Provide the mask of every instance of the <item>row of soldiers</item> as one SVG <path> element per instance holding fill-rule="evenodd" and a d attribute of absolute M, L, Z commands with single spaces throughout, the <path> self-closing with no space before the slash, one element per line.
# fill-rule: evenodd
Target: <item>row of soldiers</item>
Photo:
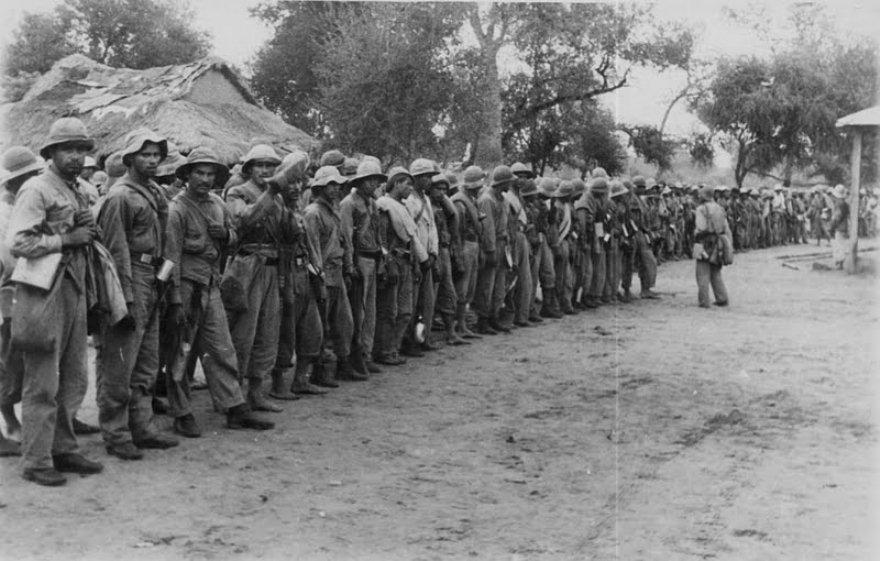
<path fill-rule="evenodd" d="M 168 140 L 146 129 L 131 132 L 114 158 L 125 173 L 111 173 L 112 185 L 95 193 L 79 176 L 94 144 L 81 120 L 66 117 L 54 123 L 37 157 L 24 147 L 11 148 L 4 156 L 6 220 L 0 283 L 6 296 L 0 339 L 4 418 L 14 400 L 22 400 L 21 454 L 24 478 L 45 485 L 63 485 L 66 473 L 97 474 L 104 466 L 79 454 L 74 423 L 87 386 L 87 337 L 91 335 L 97 348 L 96 366 L 98 418 L 107 453 L 123 460 L 140 460 L 144 450 L 177 447 L 179 440 L 159 429 L 156 412 L 168 412 L 178 436 L 197 438 L 202 433 L 191 406 L 193 379 L 200 363 L 215 410 L 225 413 L 228 428 L 266 430 L 275 425 L 255 412 L 281 412 L 278 401 L 323 394 L 343 380 L 358 381 L 446 345 L 460 345 L 596 307 L 635 300 L 631 279 L 638 274 L 641 297 L 654 299 L 657 265 L 654 250 L 663 233 L 651 221 L 657 211 L 657 188 L 642 177 L 613 179 L 597 168 L 587 182 L 535 176 L 523 163 L 496 166 L 489 174 L 472 165 L 460 175 L 442 172 L 434 161 L 421 158 L 383 172 L 378 159 L 367 156 L 351 167 L 337 150 L 323 154 L 316 169 L 301 150 L 281 158 L 270 145 L 253 145 L 233 174 L 209 148 L 196 148 L 175 164 L 171 181 L 160 172 L 169 155 Z M 50 283 L 38 289 L 26 272 L 48 266 Z M 18 422 L 6 417 L 7 429 Z"/>

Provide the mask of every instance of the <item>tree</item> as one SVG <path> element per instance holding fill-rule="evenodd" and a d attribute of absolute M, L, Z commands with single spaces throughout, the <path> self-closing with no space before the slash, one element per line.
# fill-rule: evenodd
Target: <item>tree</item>
<path fill-rule="evenodd" d="M 49 70 L 54 62 L 77 51 L 77 47 L 68 26 L 68 22 L 54 13 L 25 13 L 19 26 L 14 32 L 12 42 L 5 47 L 4 73 L 9 76 L 16 76 L 40 74 Z"/>
<path fill-rule="evenodd" d="M 274 35 L 257 53 L 253 62 L 253 75 L 251 83 L 255 93 L 268 108 L 279 113 L 286 121 L 318 137 L 324 138 L 328 135 L 322 113 L 319 108 L 320 91 L 315 69 L 326 52 L 341 34 L 341 29 L 338 23 L 362 12 L 369 7 L 359 2 L 305 2 L 290 0 L 262 4 L 251 11 L 253 16 L 274 27 Z"/>
<path fill-rule="evenodd" d="M 350 151 L 358 150 L 377 156 L 386 161 L 409 161 L 420 154 L 437 154 L 438 138 L 435 129 L 450 106 L 452 78 L 441 55 L 446 46 L 446 39 L 458 25 L 454 12 L 445 4 L 376 4 L 365 4 L 363 11 L 338 22 L 339 34 L 314 67 L 319 92 L 318 105 L 330 132 L 339 146 Z"/>
<path fill-rule="evenodd" d="M 210 45 L 210 36 L 189 26 L 192 15 L 185 2 L 173 2 L 169 0 L 69 0 L 50 13 L 26 14 L 6 49 L 5 73 L 14 90 L 21 91 L 21 82 L 48 70 L 58 60 L 72 53 L 82 53 L 99 62 L 116 67 L 143 68 L 191 62 L 206 55 Z"/>
<path fill-rule="evenodd" d="M 631 69 L 636 65 L 651 66 L 661 69 L 672 67 L 685 67 L 690 59 L 693 39 L 688 31 L 677 26 L 661 24 L 652 17 L 651 7 L 627 4 L 518 4 L 513 16 L 515 23 L 510 32 L 512 44 L 525 66 L 509 78 L 502 99 L 503 130 L 502 145 L 509 151 L 527 131 L 541 131 L 535 124 L 549 119 L 548 115 L 567 105 L 590 101 L 626 86 Z M 534 146 L 543 146 L 549 158 L 555 148 L 546 137 L 530 142 Z"/>
<path fill-rule="evenodd" d="M 661 172 L 671 169 L 672 159 L 679 143 L 670 140 L 664 139 L 661 130 L 651 126 L 626 126 L 621 128 L 629 137 L 629 144 L 639 156 L 643 158 L 647 163 L 656 165 Z"/>

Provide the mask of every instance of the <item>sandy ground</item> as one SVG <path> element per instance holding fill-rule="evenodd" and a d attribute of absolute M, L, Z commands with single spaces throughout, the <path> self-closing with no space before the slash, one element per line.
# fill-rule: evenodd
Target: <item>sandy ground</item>
<path fill-rule="evenodd" d="M 876 279 L 810 270 L 811 259 L 797 259 L 816 247 L 798 246 L 741 254 L 725 274 L 733 306 L 727 309 L 697 309 L 692 261 L 662 265 L 658 285 L 665 299 L 605 308 L 464 347 L 445 349 L 407 366 L 388 370 L 367 383 L 349 383 L 329 396 L 299 400 L 274 417 L 280 428 L 266 433 L 225 431 L 205 392 L 199 392 L 198 416 L 206 435 L 167 452 L 149 451 L 144 462 L 124 463 L 105 454 L 98 436 L 84 439 L 84 452 L 106 464 L 103 475 L 71 479 L 65 488 L 41 488 L 20 479 L 16 460 L 0 459 L 0 559 L 364 559 L 387 560 L 482 559 L 716 559 L 741 560 L 792 559 L 853 560 L 878 558 L 877 528 L 880 500 L 877 416 L 879 316 Z M 94 397 L 89 394 L 81 417 L 96 421 Z"/>

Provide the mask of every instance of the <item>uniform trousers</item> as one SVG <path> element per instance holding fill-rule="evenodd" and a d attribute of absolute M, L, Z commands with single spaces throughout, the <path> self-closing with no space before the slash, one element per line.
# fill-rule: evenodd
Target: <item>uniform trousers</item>
<path fill-rule="evenodd" d="M 185 336 L 190 346 L 190 352 L 186 353 L 186 345 L 181 344 L 167 380 L 168 396 L 171 416 L 178 417 L 192 413 L 190 379 L 186 366 L 190 355 L 197 356 L 201 361 L 209 391 L 216 409 L 222 412 L 245 402 L 239 383 L 237 359 L 229 330 L 225 311 L 218 286 L 201 286 L 183 278 L 180 287 L 182 308 L 187 317 L 187 332 Z"/>
<path fill-rule="evenodd" d="M 465 241 L 462 248 L 463 270 L 462 274 L 456 279 L 455 284 L 457 299 L 457 304 L 460 314 L 473 300 L 476 289 L 477 277 L 477 270 L 479 258 L 479 246 L 477 242 L 473 241 Z"/>
<path fill-rule="evenodd" d="M 388 356 L 399 351 L 405 334 L 413 314 L 413 269 L 408 257 L 391 255 L 389 259 L 394 261 L 390 266 L 395 269 L 397 274 L 395 282 L 387 282 L 378 287 L 377 296 L 377 318 L 376 341 L 373 352 L 377 356 Z"/>
<path fill-rule="evenodd" d="M 543 291 L 555 289 L 556 278 L 555 267 L 552 251 L 543 233 L 539 235 L 539 243 L 536 245 L 532 254 L 534 256 L 531 262 L 532 289 L 531 300 L 533 313 L 536 315 L 540 312 L 536 300 L 537 292 L 537 287 L 539 283 Z"/>
<path fill-rule="evenodd" d="M 239 381 L 247 378 L 255 382 L 257 388 L 269 378 L 276 360 L 279 338 L 281 314 L 281 302 L 279 290 L 279 274 L 277 266 L 266 265 L 264 257 L 257 255 L 236 256 L 235 259 L 249 259 L 251 274 L 249 286 L 245 286 L 246 310 L 229 314 L 230 331 L 235 349 L 239 370 Z"/>
<path fill-rule="evenodd" d="M 153 266 L 136 262 L 131 263 L 132 277 L 131 284 L 133 301 L 129 306 L 135 325 L 134 329 L 121 325 L 108 327 L 105 331 L 98 349 L 96 367 L 97 375 L 97 400 L 99 412 L 99 422 L 106 444 L 120 444 L 134 439 L 141 440 L 156 433 L 153 423 L 152 396 L 159 367 L 159 337 L 158 284 Z"/>
<path fill-rule="evenodd" d="M 696 260 L 696 279 L 698 287 L 698 301 L 701 306 L 706 307 L 710 306 L 709 295 L 710 284 L 717 303 L 726 303 L 728 299 L 726 288 L 722 278 L 722 266 L 710 264 L 707 260 Z"/>
<path fill-rule="evenodd" d="M 88 382 L 86 302 L 84 294 L 80 293 L 73 281 L 66 277 L 62 279 L 57 305 L 60 321 L 55 325 L 45 327 L 55 331 L 55 348 L 48 352 L 22 352 L 24 373 L 22 395 L 22 467 L 27 469 L 52 467 L 52 455 L 76 452 L 79 448 L 73 428 L 73 419 L 85 396 Z"/>
<path fill-rule="evenodd" d="M 534 291 L 533 286 L 534 280 L 531 273 L 531 251 L 526 237 L 524 233 L 518 231 L 516 245 L 517 253 L 516 258 L 517 284 L 515 288 L 513 301 L 515 309 L 514 317 L 515 321 L 522 323 L 527 321 L 531 311 L 531 303 L 534 299 L 533 297 Z"/>
<path fill-rule="evenodd" d="M 443 318 L 454 316 L 457 306 L 457 297 L 453 277 L 450 251 L 448 247 L 440 247 L 438 259 L 439 267 L 439 273 L 438 278 L 434 279 L 436 296 L 435 307 L 435 311 L 439 312 Z"/>
<path fill-rule="evenodd" d="M 371 257 L 356 257 L 356 265 L 360 277 L 353 279 L 350 299 L 353 324 L 353 340 L 365 357 L 371 357 L 373 349 L 376 325 L 376 301 L 377 261 Z"/>

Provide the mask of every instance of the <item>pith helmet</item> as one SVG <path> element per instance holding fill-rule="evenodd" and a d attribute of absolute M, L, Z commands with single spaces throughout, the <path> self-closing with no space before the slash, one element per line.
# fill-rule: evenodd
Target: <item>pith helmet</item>
<path fill-rule="evenodd" d="M 593 178 L 597 178 L 601 177 L 608 178 L 608 175 L 606 171 L 603 167 L 598 167 L 593 170 L 591 175 Z"/>
<path fill-rule="evenodd" d="M 447 189 L 450 187 L 450 182 L 449 178 L 446 174 L 442 173 L 438 173 L 438 174 L 432 177 L 432 185 L 445 185 Z"/>
<path fill-rule="evenodd" d="M 611 187 L 609 195 L 612 199 L 623 195 L 627 193 L 628 189 L 624 185 L 624 184 L 618 181 L 613 181 Z"/>
<path fill-rule="evenodd" d="M 39 155 L 45 159 L 49 157 L 49 149 L 55 146 L 63 144 L 72 144 L 83 146 L 86 150 L 91 151 L 94 147 L 94 140 L 89 137 L 84 123 L 79 118 L 67 117 L 56 120 L 51 126 L 48 136 L 39 150 Z"/>
<path fill-rule="evenodd" d="M 494 168 L 492 176 L 492 187 L 494 187 L 514 181 L 515 177 L 509 167 L 505 165 L 499 165 Z"/>
<path fill-rule="evenodd" d="M 107 173 L 110 178 L 115 178 L 122 177 L 127 171 L 122 161 L 122 154 L 119 152 L 115 152 L 108 156 L 105 162 L 105 168 Z"/>
<path fill-rule="evenodd" d="M 319 167 L 332 166 L 336 167 L 344 165 L 345 161 L 345 157 L 341 151 L 333 149 L 335 150 L 330 150 L 321 155 L 319 162 Z"/>
<path fill-rule="evenodd" d="M 11 180 L 35 171 L 39 171 L 43 169 L 43 164 L 31 150 L 23 146 L 13 146 L 4 152 L 2 156 L 2 166 L 5 171 L 0 177 L 0 184 L 4 184 Z"/>
<path fill-rule="evenodd" d="M 573 187 L 573 191 L 572 196 L 579 197 L 585 193 L 586 187 L 585 183 L 580 178 L 576 178 L 572 180 Z"/>
<path fill-rule="evenodd" d="M 538 183 L 538 190 L 540 194 L 548 198 L 552 197 L 556 187 L 556 185 L 552 179 L 548 177 L 541 177 Z"/>
<path fill-rule="evenodd" d="M 265 144 L 257 144 L 251 148 L 242 160 L 242 172 L 245 176 L 249 173 L 250 167 L 254 163 L 258 161 L 267 161 L 272 163 L 275 165 L 280 165 L 281 159 L 276 152 L 273 147 Z"/>
<path fill-rule="evenodd" d="M 376 177 L 382 181 L 387 180 L 387 176 L 382 173 L 380 164 L 376 160 L 364 158 L 357 166 L 354 176 L 348 179 L 351 184 L 370 177 Z"/>
<path fill-rule="evenodd" d="M 632 182 L 635 187 L 646 188 L 646 180 L 644 176 L 638 175 L 633 178 Z"/>
<path fill-rule="evenodd" d="M 439 172 L 434 164 L 431 160 L 424 158 L 417 158 L 412 163 L 409 169 L 410 176 L 416 177 L 422 175 L 430 175 L 432 176 L 438 174 Z"/>
<path fill-rule="evenodd" d="M 523 163 L 519 162 L 515 162 L 510 168 L 513 174 L 521 177 L 532 178 L 534 177 L 534 173 Z"/>
<path fill-rule="evenodd" d="M 483 181 L 486 176 L 485 172 L 478 166 L 472 165 L 465 170 L 463 177 L 464 188 L 469 190 L 481 188 L 483 185 Z"/>
<path fill-rule="evenodd" d="M 534 179 L 525 179 L 526 182 L 523 186 L 520 191 L 520 196 L 524 198 L 536 195 L 539 193 L 536 182 Z"/>
<path fill-rule="evenodd" d="M 556 199 L 570 197 L 574 191 L 574 186 L 572 181 L 568 180 L 564 180 L 559 182 L 558 187 L 551 197 Z"/>
<path fill-rule="evenodd" d="M 345 176 L 351 181 L 358 172 L 358 168 L 359 164 L 356 158 L 350 157 L 346 157 L 341 167 L 340 173 Z"/>
<path fill-rule="evenodd" d="M 175 174 L 179 179 L 186 180 L 191 170 L 197 165 L 209 165 L 213 166 L 216 172 L 215 185 L 223 186 L 229 178 L 230 174 L 227 166 L 222 163 L 216 153 L 209 148 L 205 147 L 197 147 L 192 150 L 187 157 L 184 163 L 177 167 Z"/>
<path fill-rule="evenodd" d="M 393 184 L 394 180 L 399 176 L 404 176 L 408 177 L 412 180 L 412 176 L 406 168 L 402 166 L 396 166 L 391 168 L 388 172 L 388 181 L 389 191 Z"/>
<path fill-rule="evenodd" d="M 346 178 L 340 174 L 336 166 L 322 166 L 316 171 L 315 175 L 310 184 L 311 188 L 323 187 L 331 183 L 336 183 L 343 186 L 346 182 Z"/>
<path fill-rule="evenodd" d="M 125 139 L 125 146 L 120 152 L 122 157 L 122 161 L 125 166 L 129 166 L 129 158 L 142 150 L 146 144 L 151 143 L 156 144 L 160 147 L 161 160 L 164 160 L 168 154 L 168 147 L 167 140 L 160 135 L 146 128 L 141 128 L 129 133 Z"/>
<path fill-rule="evenodd" d="M 605 177 L 596 177 L 591 183 L 590 188 L 590 192 L 594 194 L 605 194 L 608 190 L 608 183 Z"/>

